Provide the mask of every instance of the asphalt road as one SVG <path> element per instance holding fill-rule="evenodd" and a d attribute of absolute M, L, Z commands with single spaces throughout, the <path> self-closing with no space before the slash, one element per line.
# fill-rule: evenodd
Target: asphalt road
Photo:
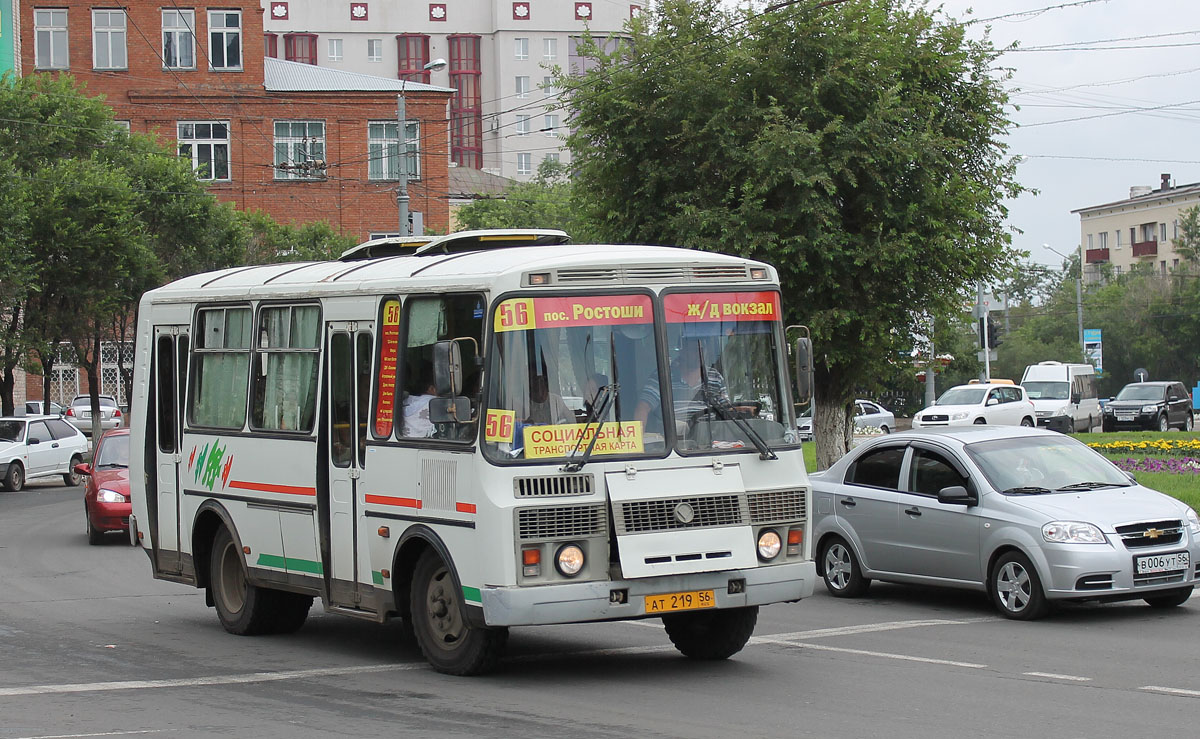
<path fill-rule="evenodd" d="M 97 548 L 87 546 L 82 525 L 82 491 L 47 482 L 18 493 L 0 493 L 0 739 L 159 735 L 166 737 L 735 737 L 1108 737 L 1193 736 L 1200 721 L 1200 676 L 1196 652 L 1200 596 L 1176 610 L 1156 611 L 1137 603 L 1069 607 L 1043 622 L 1019 623 L 999 619 L 981 595 L 875 584 L 865 600 L 833 600 L 821 586 L 813 599 L 763 608 L 753 643 L 729 661 L 697 664 L 677 655 L 657 621 L 514 629 L 503 671 L 483 678 L 453 678 L 433 673 L 395 625 L 380 626 L 314 610 L 303 630 L 290 636 L 238 637 L 224 633 L 200 591 L 151 579 L 147 557 L 118 537 Z"/>

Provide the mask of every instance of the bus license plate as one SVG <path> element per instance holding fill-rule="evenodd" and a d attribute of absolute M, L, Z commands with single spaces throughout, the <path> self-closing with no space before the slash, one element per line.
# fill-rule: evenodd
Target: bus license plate
<path fill-rule="evenodd" d="M 1190 562 L 1189 555 L 1186 551 L 1168 554 L 1140 556 L 1135 558 L 1135 566 L 1136 574 L 1141 575 L 1187 570 Z"/>
<path fill-rule="evenodd" d="M 714 590 L 700 590 L 645 596 L 645 610 L 647 614 L 710 608 L 715 607 Z"/>

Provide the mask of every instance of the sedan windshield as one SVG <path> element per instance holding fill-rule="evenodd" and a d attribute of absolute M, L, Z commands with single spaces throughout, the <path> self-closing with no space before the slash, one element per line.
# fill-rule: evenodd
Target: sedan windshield
<path fill-rule="evenodd" d="M 19 441 L 23 439 L 25 423 L 18 421 L 4 420 L 6 421 L 0 421 L 0 441 L 11 442 Z"/>
<path fill-rule="evenodd" d="M 1070 400 L 1070 385 L 1066 382 L 1034 382 L 1030 382 L 1022 383 L 1031 400 Z"/>
<path fill-rule="evenodd" d="M 986 388 L 979 388 L 962 387 L 958 388 L 952 388 L 948 390 L 936 401 L 935 405 L 977 405 L 982 402 L 987 391 Z"/>
<path fill-rule="evenodd" d="M 967 451 L 996 490 L 1010 494 L 1046 493 L 1061 490 L 1075 492 L 1112 487 L 1123 487 L 1131 484 L 1127 476 L 1109 461 L 1079 442 L 1066 438 L 1039 436 L 976 442 L 967 446 Z"/>
<path fill-rule="evenodd" d="M 95 468 L 114 467 L 128 467 L 129 459 L 129 436 L 124 434 L 109 437 L 103 440 L 95 464 Z"/>
<path fill-rule="evenodd" d="M 591 444 L 593 456 L 659 455 L 666 451 L 661 419 L 655 425 L 634 420 L 640 387 L 658 374 L 652 298 L 646 294 L 621 295 L 514 298 L 502 301 L 496 308 L 488 378 L 488 406 L 485 413 L 484 452 L 491 459 L 549 459 L 581 456 Z"/>
<path fill-rule="evenodd" d="M 1151 401 L 1163 401 L 1165 393 L 1162 386 L 1146 385 L 1127 385 L 1115 396 L 1114 400 Z"/>

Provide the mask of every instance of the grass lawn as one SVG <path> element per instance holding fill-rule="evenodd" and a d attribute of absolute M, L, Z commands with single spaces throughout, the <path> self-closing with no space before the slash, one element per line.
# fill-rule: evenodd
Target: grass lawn
<path fill-rule="evenodd" d="M 1185 433 L 1177 431 L 1162 433 L 1156 431 L 1076 434 L 1075 438 L 1086 444 L 1106 444 L 1125 442 L 1134 445 L 1145 442 L 1148 448 L 1143 450 L 1136 448 L 1110 452 L 1103 449 L 1096 450 L 1113 459 L 1144 458 L 1168 459 L 1174 457 L 1186 456 L 1200 459 L 1200 448 L 1196 452 L 1184 451 L 1173 454 L 1154 447 L 1152 443 L 1161 440 L 1176 444 L 1186 441 L 1194 441 L 1200 446 L 1200 433 Z M 1200 474 L 1177 474 L 1169 472 L 1156 472 L 1134 471 L 1134 475 L 1140 484 L 1176 498 L 1200 510 Z M 815 442 L 803 442 L 803 454 L 807 472 L 817 471 Z"/>

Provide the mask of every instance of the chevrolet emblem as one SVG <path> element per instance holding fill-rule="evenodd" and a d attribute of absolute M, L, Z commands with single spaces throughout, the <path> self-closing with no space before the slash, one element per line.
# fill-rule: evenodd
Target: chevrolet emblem
<path fill-rule="evenodd" d="M 1164 532 L 1156 528 L 1151 528 L 1144 531 L 1143 538 L 1156 539 L 1161 536 Z"/>

